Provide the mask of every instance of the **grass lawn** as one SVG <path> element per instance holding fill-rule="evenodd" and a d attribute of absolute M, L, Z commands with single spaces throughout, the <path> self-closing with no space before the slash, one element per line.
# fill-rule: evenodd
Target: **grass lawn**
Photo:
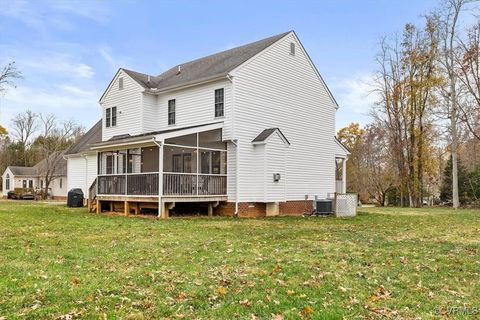
<path fill-rule="evenodd" d="M 178 319 L 271 319 L 394 318 L 443 318 L 450 312 L 450 318 L 480 318 L 480 210 L 473 210 L 364 208 L 358 217 L 349 219 L 288 217 L 261 219 L 206 218 L 158 220 L 88 214 L 85 209 L 71 209 L 61 206 L 22 202 L 0 201 L 0 319 L 88 318 L 99 319 Z"/>

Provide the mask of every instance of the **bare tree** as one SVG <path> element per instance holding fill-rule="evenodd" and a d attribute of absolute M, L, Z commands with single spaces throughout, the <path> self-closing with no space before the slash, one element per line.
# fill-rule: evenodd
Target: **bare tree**
<path fill-rule="evenodd" d="M 458 41 L 459 45 L 455 57 L 458 68 L 458 79 L 461 84 L 465 92 L 465 96 L 462 102 L 459 106 L 461 120 L 465 123 L 469 131 L 476 139 L 480 140 L 480 22 L 478 22 L 467 30 L 466 40 L 459 38 Z"/>
<path fill-rule="evenodd" d="M 21 73 L 16 66 L 14 61 L 7 64 L 7 65 L 3 67 L 0 73 L 0 95 L 5 93 L 7 89 L 8 86 L 12 86 L 15 87 L 15 83 L 14 80 L 22 78 L 22 74 Z"/>
<path fill-rule="evenodd" d="M 26 155 L 28 147 L 33 137 L 36 133 L 38 128 L 38 115 L 29 110 L 22 113 L 18 113 L 12 120 L 12 136 L 15 141 L 19 144 L 19 150 L 22 154 L 23 159 L 25 167 L 32 164 L 28 162 L 28 158 Z"/>
<path fill-rule="evenodd" d="M 444 0 L 443 10 L 439 15 L 440 35 L 442 52 L 439 60 L 445 71 L 447 81 L 447 85 L 443 93 L 444 99 L 446 100 L 447 112 L 450 123 L 449 134 L 450 132 L 450 146 L 452 162 L 452 191 L 453 207 L 458 208 L 460 204 L 459 200 L 458 177 L 458 132 L 459 110 L 458 91 L 457 93 L 458 81 L 458 76 L 456 70 L 455 52 L 457 44 L 456 43 L 459 19 L 460 15 L 466 4 L 473 2 L 470 0 Z"/>
<path fill-rule="evenodd" d="M 60 122 L 56 118 L 52 113 L 48 115 L 40 115 L 40 119 L 42 130 L 40 136 L 36 139 L 35 146 L 36 152 L 44 159 L 40 174 L 45 180 L 43 195 L 45 197 L 47 196 L 49 187 L 52 181 L 56 178 L 61 165 L 64 152 L 71 144 L 75 135 L 79 131 L 79 127 L 73 120 Z"/>
<path fill-rule="evenodd" d="M 32 110 L 28 110 L 22 113 L 18 113 L 12 120 L 12 131 L 13 129 L 12 135 L 14 140 L 21 143 L 26 146 L 28 144 L 38 128 L 38 122 L 37 124 L 38 115 L 31 111 Z"/>

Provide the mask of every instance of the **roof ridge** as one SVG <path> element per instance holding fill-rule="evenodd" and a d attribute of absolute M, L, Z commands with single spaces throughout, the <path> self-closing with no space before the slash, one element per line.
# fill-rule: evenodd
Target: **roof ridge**
<path fill-rule="evenodd" d="M 204 56 L 191 60 L 181 63 L 176 64 L 172 67 L 167 69 L 163 72 L 156 76 L 157 77 L 161 77 L 161 75 L 170 70 L 178 66 L 182 66 L 199 61 L 200 60 L 209 58 L 218 55 L 231 51 L 239 49 L 243 47 L 249 46 L 278 37 L 281 38 L 294 31 L 292 30 L 285 32 L 275 35 L 264 38 L 251 42 L 247 43 L 228 49 L 220 51 Z"/>

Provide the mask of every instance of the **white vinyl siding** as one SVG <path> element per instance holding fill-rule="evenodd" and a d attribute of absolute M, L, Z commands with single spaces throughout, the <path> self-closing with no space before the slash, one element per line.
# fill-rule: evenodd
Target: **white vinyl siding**
<path fill-rule="evenodd" d="M 76 188 L 81 188 L 83 192 L 85 197 L 88 197 L 88 189 L 91 185 L 96 177 L 97 173 L 97 161 L 96 154 L 90 154 L 85 157 L 81 156 L 72 156 L 67 159 L 67 175 L 68 179 L 64 183 L 64 187 L 66 192 L 71 189 Z"/>
<path fill-rule="evenodd" d="M 265 146 L 265 171 L 264 169 L 265 202 L 281 202 L 286 201 L 286 183 L 288 183 L 286 176 L 286 160 L 289 149 L 283 140 L 279 137 L 278 133 L 274 133 L 268 140 L 268 142 Z M 280 181 L 274 181 L 273 174 L 280 174 Z"/>
<path fill-rule="evenodd" d="M 286 155 L 285 179 L 286 183 L 286 200 L 302 200 L 306 194 L 324 197 L 335 190 L 335 166 L 334 156 L 335 152 L 334 139 L 335 104 L 293 34 L 282 39 L 236 70 L 233 75 L 235 97 L 234 134 L 236 138 L 240 139 L 243 145 L 240 155 L 240 201 L 253 201 L 258 198 L 256 191 L 256 181 L 249 172 L 258 167 L 255 155 L 255 148 L 250 142 L 266 128 L 279 127 L 291 144 Z M 290 42 L 295 43 L 296 49 L 295 56 L 290 54 Z"/>
<path fill-rule="evenodd" d="M 142 97 L 143 105 L 143 132 L 145 133 L 159 130 L 159 118 L 160 106 L 156 105 L 158 104 L 157 100 L 158 100 L 156 95 L 145 93 L 144 92 Z"/>
<path fill-rule="evenodd" d="M 224 88 L 224 111 L 225 117 L 230 117 L 229 100 L 231 89 L 231 83 L 227 80 L 222 80 L 162 94 L 158 97 L 158 104 L 159 114 L 158 125 L 156 131 L 168 129 L 168 101 L 175 98 L 175 126 L 179 128 L 215 122 L 220 120 L 215 119 L 214 106 L 215 99 L 214 94 L 216 89 Z M 225 124 L 223 132 L 224 137 L 231 137 L 231 127 Z"/>
<path fill-rule="evenodd" d="M 113 81 L 109 90 L 105 95 L 103 99 L 103 121 L 102 140 L 104 141 L 109 139 L 114 136 L 126 134 L 134 135 L 142 133 L 142 94 L 143 88 L 125 73 L 121 70 Z M 107 127 L 106 118 L 106 109 L 116 107 L 116 125 L 114 126 Z M 119 91 L 118 78 L 123 76 L 123 89 Z"/>

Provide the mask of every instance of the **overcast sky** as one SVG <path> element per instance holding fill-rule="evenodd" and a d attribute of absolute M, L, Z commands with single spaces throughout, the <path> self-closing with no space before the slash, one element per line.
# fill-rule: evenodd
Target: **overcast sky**
<path fill-rule="evenodd" d="M 174 65 L 286 31 L 294 29 L 340 105 L 337 115 L 337 129 L 351 122 L 365 123 L 369 121 L 367 114 L 373 100 L 368 83 L 375 66 L 374 61 L 380 37 L 400 31 L 406 22 L 419 22 L 423 14 L 435 8 L 439 1 L 427 0 L 383 0 L 371 1 L 351 0 L 297 1 L 136 1 L 132 0 L 106 1 L 46 1 L 0 0 L 0 66 L 14 59 L 24 76 L 15 89 L 10 89 L 6 95 L 0 98 L 0 123 L 8 128 L 13 114 L 26 109 L 56 114 L 61 119 L 73 118 L 88 128 L 100 117 L 99 98 L 119 67 L 123 67 L 150 74 L 157 74 Z"/>

